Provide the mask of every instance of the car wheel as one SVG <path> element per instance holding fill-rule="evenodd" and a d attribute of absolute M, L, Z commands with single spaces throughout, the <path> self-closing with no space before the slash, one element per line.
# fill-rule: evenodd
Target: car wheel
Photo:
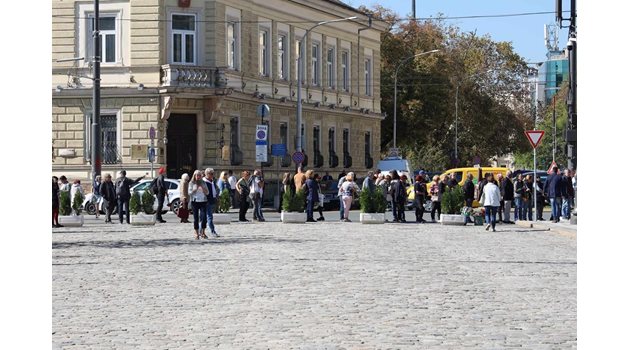
<path fill-rule="evenodd" d="M 170 208 L 171 206 L 171 211 L 172 211 L 177 215 L 181 206 L 181 202 L 180 199 L 176 199 L 171 202 Z"/>
<path fill-rule="evenodd" d="M 89 201 L 85 206 L 85 211 L 90 215 L 95 215 L 96 213 L 96 206 L 93 202 Z"/>

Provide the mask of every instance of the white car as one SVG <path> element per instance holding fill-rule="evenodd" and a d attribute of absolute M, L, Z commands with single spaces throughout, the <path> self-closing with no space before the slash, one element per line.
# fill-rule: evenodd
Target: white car
<path fill-rule="evenodd" d="M 163 213 L 166 213 L 169 209 L 176 213 L 180 206 L 180 192 L 179 187 L 180 179 L 172 179 L 166 178 L 165 181 L 168 187 L 167 193 L 168 195 L 168 202 L 164 203 Z M 140 180 L 140 182 L 132 187 L 131 188 L 131 192 L 138 192 L 141 197 L 146 189 L 147 190 L 153 180 L 151 179 Z M 154 210 L 157 210 L 157 199 L 156 199 L 153 206 Z"/>

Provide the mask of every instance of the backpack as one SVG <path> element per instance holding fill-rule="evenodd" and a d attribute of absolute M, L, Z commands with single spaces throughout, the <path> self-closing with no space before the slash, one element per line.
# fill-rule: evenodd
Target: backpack
<path fill-rule="evenodd" d="M 149 186 L 149 190 L 154 194 L 157 195 L 159 192 L 157 177 L 153 179 Z"/>
<path fill-rule="evenodd" d="M 124 178 L 122 179 L 118 179 L 116 182 L 116 193 L 118 197 L 123 197 L 125 198 L 130 197 L 129 187 L 125 184 L 125 180 Z"/>

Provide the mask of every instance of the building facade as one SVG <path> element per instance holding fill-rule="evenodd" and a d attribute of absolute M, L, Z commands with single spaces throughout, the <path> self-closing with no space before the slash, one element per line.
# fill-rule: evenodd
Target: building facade
<path fill-rule="evenodd" d="M 339 172 L 343 169 L 361 172 L 373 167 L 379 155 L 381 113 L 380 106 L 380 34 L 387 28 L 375 20 L 369 29 L 366 15 L 336 0 L 129 0 L 107 1 L 100 1 L 101 85 L 102 173 L 126 169 L 131 176 L 147 174 L 151 168 L 166 167 L 168 177 L 178 178 L 184 173 L 207 167 L 238 172 L 264 166 L 267 177 L 276 178 L 279 173 L 295 170 L 290 156 L 295 149 L 296 133 L 300 130 L 306 158 L 305 165 L 319 172 Z M 92 102 L 92 72 L 94 10 L 92 1 L 54 0 L 53 4 L 52 131 L 53 153 L 53 173 L 83 179 L 90 178 L 90 149 Z M 283 157 L 272 157 L 269 146 L 267 163 L 256 162 L 256 127 L 260 123 L 268 125 L 268 144 L 285 144 L 287 151 Z M 305 39 L 304 80 L 298 85 L 297 68 L 299 45 L 307 30 L 322 21 L 352 17 L 357 19 L 317 26 Z M 297 86 L 302 88 L 303 122 L 301 128 L 296 127 Z M 260 119 L 255 111 L 262 103 L 269 106 L 271 114 Z M 152 142 L 155 149 L 155 162 L 150 164 L 147 154 Z M 83 60 L 62 61 L 73 56 Z M 153 127 L 156 132 L 152 140 L 149 130 Z"/>

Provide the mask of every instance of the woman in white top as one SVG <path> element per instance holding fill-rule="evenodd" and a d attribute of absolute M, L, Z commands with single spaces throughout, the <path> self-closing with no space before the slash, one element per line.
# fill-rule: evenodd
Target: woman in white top
<path fill-rule="evenodd" d="M 346 181 L 342 184 L 341 189 L 342 199 L 344 206 L 344 217 L 341 221 L 347 222 L 351 222 L 348 217 L 349 217 L 349 213 L 353 200 L 353 196 L 357 193 L 359 189 L 357 185 L 354 181 L 354 172 L 349 172 L 346 176 Z"/>
<path fill-rule="evenodd" d="M 203 179 L 203 172 L 200 170 L 195 170 L 193 177 L 189 184 L 189 194 L 191 205 L 193 210 L 195 239 L 204 238 L 208 238 L 205 233 L 205 229 L 207 224 L 206 213 L 208 188 Z M 201 220 L 201 226 L 200 223 L 200 218 Z"/>
<path fill-rule="evenodd" d="M 75 205 L 75 196 L 77 192 L 81 194 L 81 198 L 80 200 L 81 202 L 77 204 L 80 208 L 83 204 L 83 200 L 85 196 L 83 189 L 80 183 L 80 180 L 76 179 L 73 183 L 70 190 L 70 193 L 71 205 L 73 209 Z M 72 212 L 74 216 L 75 211 L 73 210 Z"/>
<path fill-rule="evenodd" d="M 491 226 L 493 232 L 495 232 L 496 218 L 497 211 L 500 205 L 500 190 L 495 181 L 492 173 L 486 173 L 485 177 L 488 183 L 483 187 L 483 199 L 482 203 L 485 209 L 485 215 L 487 224 L 485 229 L 488 230 Z"/>

